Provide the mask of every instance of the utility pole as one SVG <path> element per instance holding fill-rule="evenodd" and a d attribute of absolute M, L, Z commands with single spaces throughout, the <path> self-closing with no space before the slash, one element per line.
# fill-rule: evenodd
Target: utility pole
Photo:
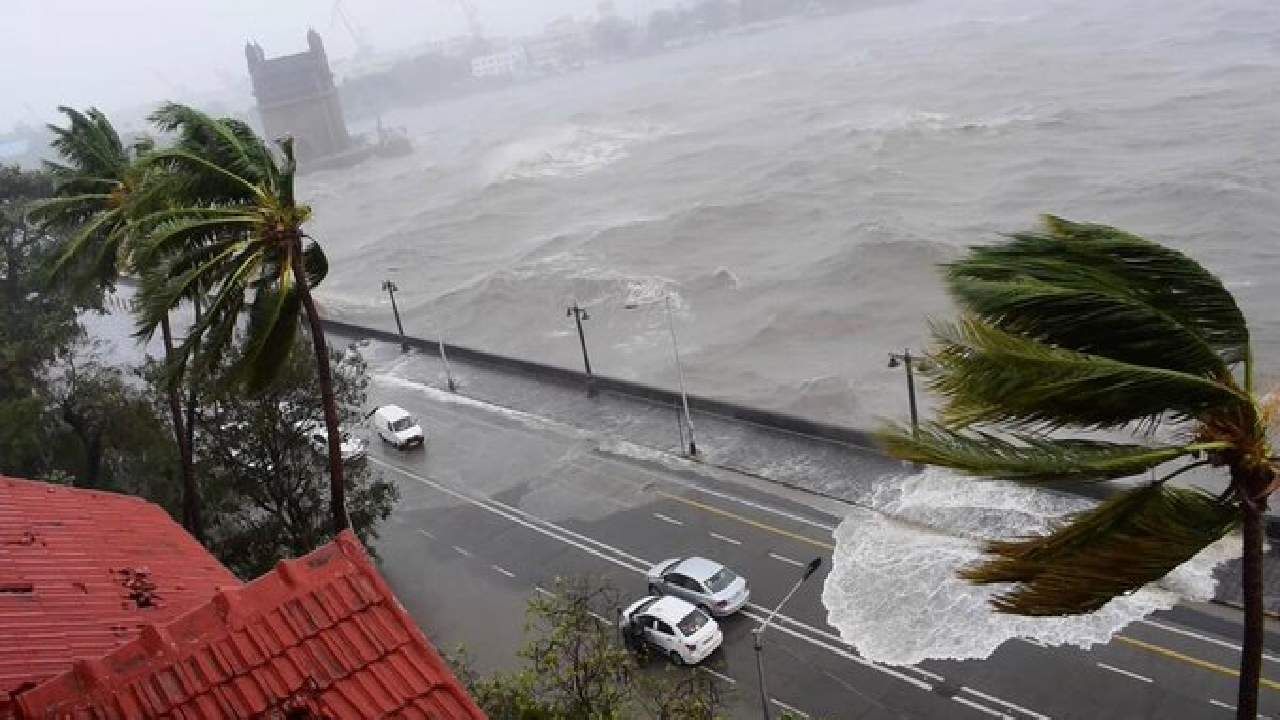
<path fill-rule="evenodd" d="M 389 294 L 397 327 L 401 342 L 402 352 L 408 352 L 409 349 L 403 328 L 395 297 L 395 293 L 398 289 L 397 285 L 392 280 L 386 279 L 382 284 L 382 289 Z"/>
<path fill-rule="evenodd" d="M 798 590 L 802 584 L 812 576 L 820 566 L 822 562 L 822 557 L 815 557 L 806 567 L 802 575 L 796 582 L 791 589 L 758 627 L 752 630 L 753 638 L 753 647 L 756 659 L 761 707 L 763 720 L 770 720 L 769 700 L 765 680 L 762 637 L 764 632 L 781 609 Z"/>
<path fill-rule="evenodd" d="M 566 309 L 566 315 L 574 318 L 582 352 L 586 376 L 588 395 L 592 396 L 596 394 L 594 379 L 589 359 L 582 322 L 590 319 L 589 313 L 575 302 Z"/>
<path fill-rule="evenodd" d="M 889 368 L 897 368 L 901 363 L 905 370 L 909 401 L 910 414 L 913 432 L 917 433 L 919 427 L 917 405 L 914 381 L 914 369 L 927 370 L 927 366 L 916 356 L 912 355 L 910 349 L 905 349 L 903 353 L 890 353 Z"/>

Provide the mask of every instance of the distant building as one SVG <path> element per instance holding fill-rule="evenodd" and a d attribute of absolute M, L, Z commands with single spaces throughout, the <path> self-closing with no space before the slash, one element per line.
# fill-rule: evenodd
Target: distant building
<path fill-rule="evenodd" d="M 471 61 L 472 75 L 476 78 L 513 78 L 522 75 L 528 70 L 529 62 L 525 50 L 522 46 L 516 45 L 504 51 L 475 57 Z"/>
<path fill-rule="evenodd" d="M 542 34 L 525 40 L 524 45 L 529 65 L 539 72 L 564 72 L 568 70 L 581 67 L 584 63 L 589 42 L 585 27 L 571 17 L 563 16 L 547 24 Z"/>
<path fill-rule="evenodd" d="M 270 139 L 290 134 L 295 140 L 295 148 L 299 162 L 339 154 L 351 149 L 352 141 L 345 124 L 339 97 L 320 36 L 313 29 L 307 32 L 308 49 L 304 52 L 267 59 L 261 46 L 253 42 L 246 44 L 245 51 L 258 111 L 264 130 Z"/>

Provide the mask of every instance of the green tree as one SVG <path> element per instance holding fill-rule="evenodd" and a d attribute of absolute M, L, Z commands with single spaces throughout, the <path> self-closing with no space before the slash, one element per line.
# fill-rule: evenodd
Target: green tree
<path fill-rule="evenodd" d="M 256 395 L 247 398 L 233 383 L 219 382 L 206 383 L 201 405 L 205 413 L 195 448 L 204 479 L 211 550 L 241 577 L 255 577 L 269 570 L 282 558 L 300 556 L 332 538 L 323 456 L 310 442 L 311 430 L 318 426 L 322 400 L 309 345 L 299 332 L 295 347 L 274 379 Z M 353 528 L 367 546 L 377 537 L 377 526 L 388 517 L 398 496 L 396 487 L 361 458 L 348 461 L 344 477 Z M 343 427 L 352 428 L 361 423 L 369 380 L 366 363 L 357 352 L 332 353 L 333 386 Z M 163 369 L 153 367 L 151 377 L 163 383 Z M 232 356 L 222 368 L 231 368 L 236 361 Z"/>
<path fill-rule="evenodd" d="M 512 672 L 500 672 L 481 679 L 472 669 L 465 651 L 456 652 L 450 661 L 472 696 L 492 720 L 619 720 L 646 716 L 655 720 L 716 720 L 724 709 L 722 693 L 712 677 L 686 668 L 670 668 L 665 657 L 640 650 L 633 654 L 620 641 L 617 627 L 599 618 L 620 608 L 620 596 L 612 586 L 586 578 L 557 578 L 550 594 L 537 593 L 529 599 L 526 616 L 526 642 L 518 653 L 524 665 Z"/>
<path fill-rule="evenodd" d="M 48 416 L 46 398 L 48 369 L 67 348 L 83 334 L 77 311 L 101 306 L 101 291 L 94 287 L 76 291 L 63 287 L 51 287 L 43 280 L 42 269 L 58 249 L 61 238 L 27 219 L 32 206 L 53 193 L 53 180 L 47 172 L 23 171 L 16 167 L 0 166 L 0 471 L 31 477 L 44 477 L 50 470 L 51 455 L 48 433 L 52 419 Z"/>
<path fill-rule="evenodd" d="M 172 190 L 167 178 L 138 162 L 153 146 L 147 138 L 127 146 L 108 118 L 94 107 L 83 112 L 64 106 L 58 108 L 68 119 L 68 127 L 48 126 L 54 138 L 51 144 L 62 162 L 45 162 L 56 181 L 55 197 L 38 204 L 30 214 L 46 226 L 70 233 L 64 245 L 49 265 L 51 280 L 79 286 L 95 283 L 104 288 L 113 288 L 122 270 L 145 271 L 135 262 L 131 251 L 139 236 L 138 218 L 164 207 Z M 182 368 L 177 366 L 165 393 L 182 475 L 182 523 L 197 539 L 203 539 L 200 496 L 191 449 L 195 407 L 188 404 L 185 417 L 179 387 Z M 167 360 L 174 357 L 174 341 L 169 316 L 169 306 L 159 320 Z"/>
<path fill-rule="evenodd" d="M 1047 217 L 1043 231 L 1017 234 L 1002 244 L 976 248 L 945 269 L 949 291 L 965 313 L 958 322 L 937 325 L 930 387 L 944 398 L 939 420 L 915 432 L 903 427 L 886 428 L 880 438 L 893 455 L 910 461 L 950 467 L 969 474 L 1033 484 L 1059 481 L 1094 482 L 1139 475 L 1174 462 L 1179 464 L 1158 479 L 1121 492 L 1047 536 L 989 543 L 990 559 L 962 571 L 962 577 L 976 583 L 1013 583 L 1015 587 L 993 599 L 996 611 L 1043 617 L 1088 613 L 1163 576 L 1242 524 L 1245 620 L 1238 703 L 1239 718 L 1255 718 L 1263 638 L 1262 572 L 1263 510 L 1277 482 L 1277 464 L 1266 430 L 1277 408 L 1255 394 L 1247 323 L 1231 295 L 1216 277 L 1184 254 L 1117 229 Z M 1174 487 L 1167 480 L 1202 465 L 1222 469 L 1228 479 L 1220 494 Z M 1130 431 L 1129 443 L 1099 439 L 1095 431 Z"/>
<path fill-rule="evenodd" d="M 165 168 L 182 185 L 170 195 L 180 205 L 154 213 L 141 220 L 146 233 L 140 264 L 153 270 L 145 277 L 140 312 L 140 335 L 149 336 L 167 313 L 183 296 L 208 293 L 209 303 L 176 353 L 180 361 L 193 355 L 204 341 L 205 368 L 211 366 L 228 349 L 238 329 L 242 309 L 248 312 L 245 345 L 233 373 L 252 393 L 269 385 L 292 351 L 298 323 L 304 316 L 309 325 L 328 438 L 331 514 L 335 531 L 351 527 L 344 497 L 345 486 L 338 413 L 322 323 L 311 290 L 327 275 L 327 260 L 319 245 L 306 236 L 303 227 L 311 213 L 310 206 L 296 202 L 294 183 L 296 168 L 291 138 L 282 140 L 279 159 L 245 124 L 230 119 L 216 119 L 183 105 L 167 104 L 152 117 L 162 130 L 180 133 L 178 146 L 149 153 L 144 166 Z"/>
<path fill-rule="evenodd" d="M 180 509 L 177 478 L 179 471 L 173 452 L 172 437 L 166 433 L 165 421 L 157 411 L 157 403 L 141 379 L 123 369 L 104 365 L 91 342 L 82 340 L 69 348 L 49 370 L 49 379 L 43 399 L 47 421 L 45 443 L 50 452 L 48 478 L 62 478 L 74 486 L 104 489 L 146 497 L 172 511 Z"/>

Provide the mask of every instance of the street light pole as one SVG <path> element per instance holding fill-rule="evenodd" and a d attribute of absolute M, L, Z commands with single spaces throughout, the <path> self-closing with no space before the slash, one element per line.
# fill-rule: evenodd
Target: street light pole
<path fill-rule="evenodd" d="M 595 391 L 594 378 L 589 359 L 582 322 L 591 318 L 584 308 L 580 308 L 576 301 L 573 305 L 567 308 L 566 312 L 566 316 L 572 316 L 575 321 L 577 331 L 580 341 L 586 375 L 588 395 L 594 395 Z"/>
<path fill-rule="evenodd" d="M 913 432 L 918 432 L 918 414 L 914 380 L 915 363 L 919 359 L 912 355 L 910 349 L 905 349 L 903 353 L 890 353 L 889 368 L 896 368 L 901 363 L 905 369 L 909 400 L 910 414 Z"/>
<path fill-rule="evenodd" d="M 683 367 L 680 357 L 674 322 L 674 317 L 669 294 L 667 294 L 664 299 L 675 362 L 677 367 L 682 402 L 685 420 L 688 430 L 688 440 L 689 456 L 697 456 L 697 449 L 694 431 L 694 427 L 691 417 L 687 396 L 685 378 Z"/>
<path fill-rule="evenodd" d="M 438 345 L 439 353 L 443 363 L 446 375 L 448 391 L 456 393 L 456 385 L 447 356 L 442 330 L 437 324 L 438 338 Z"/>
<path fill-rule="evenodd" d="M 395 294 L 398 288 L 394 281 L 387 279 L 382 284 L 382 289 L 389 294 L 394 316 L 401 342 L 402 352 L 408 352 L 408 346 L 402 324 L 396 301 Z"/>
<path fill-rule="evenodd" d="M 765 680 L 762 635 L 775 617 L 805 581 L 809 579 L 820 566 L 822 562 L 822 557 L 815 557 L 806 567 L 803 573 L 790 590 L 759 626 L 753 630 L 753 647 L 756 659 L 762 716 L 763 720 L 770 720 L 769 700 Z"/>

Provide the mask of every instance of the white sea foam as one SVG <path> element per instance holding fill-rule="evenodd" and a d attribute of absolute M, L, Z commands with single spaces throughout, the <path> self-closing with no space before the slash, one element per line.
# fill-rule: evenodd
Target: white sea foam
<path fill-rule="evenodd" d="M 1045 532 L 1056 521 L 1090 506 L 1087 500 L 1006 483 L 965 478 L 931 468 L 920 474 L 887 480 L 872 497 L 872 505 L 882 512 L 856 512 L 845 519 L 834 533 L 837 545 L 822 597 L 832 626 L 868 659 L 895 665 L 911 665 L 930 658 L 953 659 L 985 658 L 1011 638 L 1031 638 L 1053 645 L 1089 646 L 1106 642 L 1124 626 L 1157 610 L 1171 607 L 1182 598 L 1208 599 L 1217 585 L 1211 574 L 1215 566 L 1238 555 L 1238 540 L 1230 536 L 1210 547 L 1159 582 L 1123 598 L 1118 598 L 1091 615 L 1059 618 L 1030 618 L 993 613 L 988 602 L 1001 586 L 974 586 L 955 577 L 957 569 L 982 557 L 981 541 Z"/>
<path fill-rule="evenodd" d="M 561 127 L 540 131 L 527 138 L 502 146 L 489 157 L 487 164 L 496 180 L 579 177 L 628 157 L 632 144 L 662 135 L 663 129 L 647 124 L 625 124 L 602 126 L 570 124 Z"/>

